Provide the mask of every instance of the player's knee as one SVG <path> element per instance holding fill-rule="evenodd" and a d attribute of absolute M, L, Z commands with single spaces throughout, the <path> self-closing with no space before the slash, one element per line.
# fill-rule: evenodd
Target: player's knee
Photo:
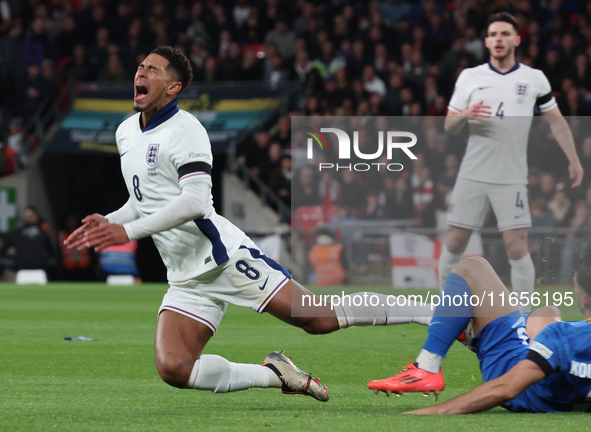
<path fill-rule="evenodd" d="M 526 247 L 525 247 L 519 243 L 509 245 L 506 249 L 507 255 L 510 260 L 519 260 L 524 257 L 527 253 L 527 251 Z"/>
<path fill-rule="evenodd" d="M 159 374 L 163 381 L 172 386 L 180 388 L 185 388 L 190 377 L 192 366 L 191 362 L 186 362 L 182 360 L 174 358 L 157 359 L 156 366 Z"/>
<path fill-rule="evenodd" d="M 480 273 L 485 269 L 487 269 L 491 267 L 487 260 L 481 257 L 468 257 L 463 259 L 453 268 L 452 272 L 464 278 L 464 279 L 468 279 L 478 275 Z"/>
<path fill-rule="evenodd" d="M 301 327 L 305 331 L 310 334 L 326 334 L 334 331 L 338 329 L 338 320 L 334 317 L 316 317 L 310 319 L 303 323 Z"/>
<path fill-rule="evenodd" d="M 456 254 L 464 252 L 466 248 L 467 243 L 457 236 L 451 235 L 447 238 L 446 243 L 446 249 L 451 253 Z"/>

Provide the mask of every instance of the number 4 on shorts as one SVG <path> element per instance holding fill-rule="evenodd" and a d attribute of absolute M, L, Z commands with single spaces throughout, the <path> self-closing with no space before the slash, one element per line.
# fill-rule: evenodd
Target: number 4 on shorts
<path fill-rule="evenodd" d="M 524 209 L 524 206 L 523 199 L 520 199 L 520 192 L 517 192 L 516 203 L 516 207 L 521 207 L 519 208 Z"/>

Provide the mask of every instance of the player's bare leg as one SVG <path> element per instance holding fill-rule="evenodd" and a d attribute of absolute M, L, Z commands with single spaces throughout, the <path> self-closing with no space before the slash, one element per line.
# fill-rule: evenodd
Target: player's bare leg
<path fill-rule="evenodd" d="M 433 311 L 431 304 L 408 304 L 401 306 L 394 304 L 390 306 L 386 295 L 374 293 L 355 293 L 350 296 L 360 295 L 375 296 L 380 299 L 377 306 L 363 302 L 359 307 L 345 301 L 333 304 L 330 300 L 324 302 L 292 278 L 271 301 L 265 309 L 265 311 L 287 323 L 303 329 L 310 334 L 326 334 L 342 328 L 353 326 L 391 325 L 414 323 L 429 325 Z"/>
<path fill-rule="evenodd" d="M 511 267 L 511 282 L 514 292 L 520 293 L 527 293 L 530 300 L 534 290 L 535 280 L 535 268 L 531 257 L 528 251 L 527 238 L 527 228 L 511 230 L 503 231 L 503 237 L 507 253 Z M 528 304 L 519 307 L 522 312 L 529 312 L 531 308 L 528 301 Z"/>
<path fill-rule="evenodd" d="M 442 251 L 438 264 L 439 284 L 440 292 L 444 288 L 447 277 L 451 271 L 460 261 L 466 248 L 473 230 L 448 225 L 448 229 L 447 233 L 445 246 Z"/>
<path fill-rule="evenodd" d="M 546 326 L 552 323 L 562 321 L 561 312 L 556 306 L 546 306 L 535 310 L 529 315 L 526 325 L 527 334 L 532 341 Z"/>
<path fill-rule="evenodd" d="M 212 330 L 204 324 L 188 317 L 169 310 L 163 310 L 159 316 L 155 342 L 155 358 L 157 370 L 164 381 L 175 387 L 208 390 L 215 393 L 222 393 L 242 390 L 255 387 L 264 388 L 280 388 L 285 389 L 285 384 L 279 375 L 282 371 L 292 379 L 312 378 L 298 369 L 281 353 L 275 352 L 270 354 L 265 361 L 277 364 L 270 367 L 254 364 L 245 364 L 233 363 L 220 356 L 202 354 L 202 350 L 213 334 Z M 327 400 L 328 396 L 324 390 L 316 399 Z M 298 393 L 298 389 L 288 388 L 288 393 Z"/>
<path fill-rule="evenodd" d="M 509 293 L 488 262 L 484 258 L 473 257 L 462 260 L 454 269 L 447 279 L 444 293 L 449 299 L 441 298 L 441 305 L 437 307 L 429 329 L 429 336 L 415 364 L 410 364 L 403 372 L 389 379 L 369 382 L 368 387 L 376 391 L 399 393 L 418 391 L 427 392 L 432 391 L 436 393 L 444 389 L 445 385 L 441 371 L 441 363 L 449 347 L 471 322 L 474 336 L 478 334 L 487 324 L 498 318 L 508 314 L 517 312 L 517 308 L 510 305 L 508 301 L 500 302 L 500 295 L 504 295 L 507 300 Z M 470 296 L 477 296 L 481 300 L 474 307 L 469 300 Z M 458 297 L 463 298 L 459 305 L 451 299 Z"/>

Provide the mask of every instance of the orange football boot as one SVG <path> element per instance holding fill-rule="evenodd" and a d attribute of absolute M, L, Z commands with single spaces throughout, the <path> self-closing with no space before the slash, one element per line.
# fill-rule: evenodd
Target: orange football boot
<path fill-rule="evenodd" d="M 431 373 L 415 366 L 409 359 L 409 365 L 403 369 L 403 371 L 392 377 L 381 380 L 375 380 L 368 383 L 368 388 L 372 390 L 377 394 L 381 391 L 385 392 L 388 396 L 393 393 L 397 395 L 401 395 L 408 392 L 423 392 L 427 397 L 429 392 L 434 392 L 437 399 L 439 396 L 439 392 L 445 389 L 445 382 L 441 370 L 437 373 Z"/>

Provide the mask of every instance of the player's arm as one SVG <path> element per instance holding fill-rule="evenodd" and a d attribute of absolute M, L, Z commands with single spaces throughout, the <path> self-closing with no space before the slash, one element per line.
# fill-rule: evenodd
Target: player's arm
<path fill-rule="evenodd" d="M 119 209 L 105 216 L 96 213 L 85 217 L 82 221 L 82 226 L 72 232 L 66 240 L 64 240 L 64 244 L 68 249 L 72 249 L 76 248 L 81 249 L 87 247 L 87 242 L 84 235 L 94 226 L 101 224 L 122 224 L 137 219 L 139 215 L 130 197 L 126 203 Z"/>
<path fill-rule="evenodd" d="M 467 121 L 471 119 L 483 121 L 491 117 L 492 113 L 490 105 L 484 105 L 484 101 L 481 101 L 461 111 L 455 111 L 449 108 L 448 109 L 444 125 L 444 128 L 447 133 L 454 134 L 459 133 L 460 131 Z"/>
<path fill-rule="evenodd" d="M 548 371 L 545 372 L 539 364 L 530 360 L 528 355 L 528 359 L 521 361 L 506 373 L 500 377 L 485 383 L 462 395 L 438 405 L 432 407 L 409 412 L 406 414 L 462 414 L 475 413 L 488 410 L 508 402 L 516 397 L 532 385 L 543 379 L 547 376 Z"/>
<path fill-rule="evenodd" d="M 110 246 L 127 243 L 129 241 L 146 237 L 156 233 L 168 230 L 200 217 L 204 214 L 207 204 L 207 200 L 210 195 L 211 183 L 210 176 L 188 178 L 180 183 L 181 189 L 180 195 L 162 208 L 148 216 L 134 220 L 123 225 L 113 223 L 96 225 L 84 234 L 84 246 L 93 247 L 99 252 Z"/>
<path fill-rule="evenodd" d="M 569 175 L 572 181 L 572 188 L 579 186 L 583 180 L 584 172 L 577 153 L 572 133 L 566 120 L 562 115 L 557 105 L 554 106 L 554 107 L 546 111 L 542 111 L 541 114 L 549 124 L 550 127 L 559 145 L 569 161 Z"/>

